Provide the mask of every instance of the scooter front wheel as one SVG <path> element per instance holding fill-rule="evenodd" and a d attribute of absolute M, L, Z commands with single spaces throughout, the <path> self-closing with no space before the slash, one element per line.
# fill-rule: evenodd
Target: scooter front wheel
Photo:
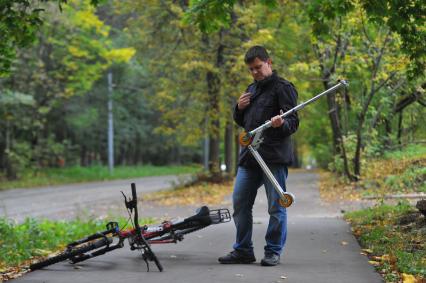
<path fill-rule="evenodd" d="M 295 200 L 295 196 L 291 193 L 284 193 L 280 199 L 279 198 L 279 203 L 281 206 L 286 208 L 291 206 L 294 202 Z"/>

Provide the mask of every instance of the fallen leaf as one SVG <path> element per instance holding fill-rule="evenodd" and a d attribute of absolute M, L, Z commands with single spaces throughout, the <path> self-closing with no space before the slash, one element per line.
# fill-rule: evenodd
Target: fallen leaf
<path fill-rule="evenodd" d="M 369 260 L 371 261 L 367 261 L 372 265 L 375 266 L 379 266 L 380 264 L 381 263 L 373 260 Z"/>
<path fill-rule="evenodd" d="M 349 242 L 343 241 L 342 240 L 341 245 L 345 246 L 349 244 L 347 243 Z"/>
<path fill-rule="evenodd" d="M 52 251 L 43 249 L 35 249 L 34 252 L 35 256 L 36 255 L 46 256 L 52 253 Z"/>
<path fill-rule="evenodd" d="M 397 260 L 396 256 L 392 255 L 386 255 L 388 254 L 384 255 L 383 254 L 382 259 L 385 261 L 390 262 L 388 263 L 394 264 L 398 261 Z"/>
<path fill-rule="evenodd" d="M 370 249 L 362 249 L 362 251 L 368 254 L 370 254 L 374 252 Z"/>
<path fill-rule="evenodd" d="M 279 278 L 283 279 L 287 279 L 287 277 L 283 275 Z"/>
<path fill-rule="evenodd" d="M 235 274 L 235 276 L 239 277 L 243 277 L 245 275 L 241 274 Z"/>
<path fill-rule="evenodd" d="M 403 283 L 415 283 L 417 282 L 416 278 L 412 275 L 410 274 L 402 273 L 402 279 Z"/>

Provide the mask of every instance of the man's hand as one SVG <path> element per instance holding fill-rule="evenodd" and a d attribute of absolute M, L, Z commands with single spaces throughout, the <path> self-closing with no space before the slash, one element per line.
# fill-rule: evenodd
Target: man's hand
<path fill-rule="evenodd" d="M 248 92 L 241 95 L 238 100 L 238 109 L 241 110 L 245 109 L 250 103 L 250 98 L 251 94 L 252 93 Z"/>
<path fill-rule="evenodd" d="M 283 110 L 280 110 L 280 115 L 274 116 L 271 120 L 271 126 L 274 128 L 281 127 L 283 125 L 284 121 L 284 119 L 279 116 L 283 114 L 284 114 Z"/>

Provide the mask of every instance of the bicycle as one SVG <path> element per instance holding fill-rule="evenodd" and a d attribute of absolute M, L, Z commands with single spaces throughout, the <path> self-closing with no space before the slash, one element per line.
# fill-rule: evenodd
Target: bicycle
<path fill-rule="evenodd" d="M 128 239 L 131 250 L 140 250 L 143 258 L 147 266 L 147 271 L 149 271 L 149 261 L 153 261 L 156 265 L 159 271 L 163 271 L 163 267 L 155 254 L 151 248 L 150 244 L 176 243 L 184 239 L 184 235 L 204 228 L 212 224 L 217 224 L 231 221 L 231 217 L 228 209 L 224 208 L 214 210 L 210 210 L 207 206 L 203 206 L 198 209 L 196 214 L 183 220 L 174 222 L 170 221 L 165 221 L 159 225 L 153 226 L 145 225 L 141 228 L 138 221 L 138 214 L 136 188 L 135 184 L 131 183 L 132 198 L 128 199 L 122 191 L 126 208 L 129 214 L 129 220 L 134 224 L 132 228 L 119 228 L 118 222 L 109 222 L 106 226 L 106 230 L 95 233 L 87 237 L 78 240 L 71 243 L 66 246 L 65 250 L 56 255 L 30 265 L 29 269 L 32 271 L 63 261 L 68 260 L 73 264 L 95 257 L 99 256 L 116 249 L 124 247 L 124 241 Z"/>

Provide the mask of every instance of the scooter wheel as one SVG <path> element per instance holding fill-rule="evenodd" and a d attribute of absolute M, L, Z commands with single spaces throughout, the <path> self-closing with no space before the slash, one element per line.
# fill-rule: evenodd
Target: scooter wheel
<path fill-rule="evenodd" d="M 244 131 L 239 134 L 239 141 L 240 145 L 245 146 L 247 146 L 251 144 L 253 139 L 247 132 Z"/>
<path fill-rule="evenodd" d="M 279 199 L 279 203 L 281 206 L 286 208 L 291 206 L 293 204 L 294 200 L 294 196 L 292 194 L 286 193 L 285 193 L 282 198 Z"/>

